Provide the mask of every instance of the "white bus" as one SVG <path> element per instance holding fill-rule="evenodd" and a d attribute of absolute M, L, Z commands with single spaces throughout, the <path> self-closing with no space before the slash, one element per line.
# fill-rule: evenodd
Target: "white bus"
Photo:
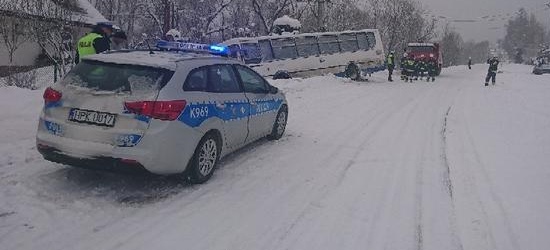
<path fill-rule="evenodd" d="M 372 29 L 337 32 L 309 33 L 253 37 L 235 38 L 221 43 L 229 48 L 231 57 L 239 58 L 263 76 L 272 76 L 276 78 L 290 78 L 291 76 L 306 77 L 328 73 L 343 74 L 353 79 L 359 80 L 362 75 L 374 73 L 385 69 L 384 61 L 385 56 L 381 39 L 378 30 Z"/>

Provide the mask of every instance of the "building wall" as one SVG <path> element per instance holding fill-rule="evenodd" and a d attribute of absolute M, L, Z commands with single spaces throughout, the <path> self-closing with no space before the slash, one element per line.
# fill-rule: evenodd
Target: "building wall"
<path fill-rule="evenodd" d="M 42 52 L 42 50 L 38 43 L 30 41 L 24 43 L 15 51 L 12 66 L 31 66 L 35 64 L 36 59 Z M 4 41 L 0 38 L 0 66 L 5 66 L 9 65 L 9 55 L 8 50 L 4 43 Z M 87 33 L 91 31 L 91 28 L 83 27 L 72 27 L 73 43 L 75 43 L 73 46 L 76 46 L 76 42 L 81 37 Z"/>
<path fill-rule="evenodd" d="M 13 64 L 11 65 L 18 66 L 27 66 L 34 65 L 36 59 L 41 52 L 41 48 L 37 43 L 28 41 L 24 43 L 15 51 L 13 59 Z M 9 55 L 8 50 L 1 38 L 0 41 L 0 66 L 4 66 L 9 65 Z"/>

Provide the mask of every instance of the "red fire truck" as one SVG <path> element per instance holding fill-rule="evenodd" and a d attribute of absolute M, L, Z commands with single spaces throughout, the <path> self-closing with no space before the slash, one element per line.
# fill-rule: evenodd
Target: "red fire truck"
<path fill-rule="evenodd" d="M 415 58 L 419 58 L 423 56 L 423 57 L 432 59 L 437 61 L 438 68 L 437 69 L 437 74 L 438 76 L 441 72 L 443 61 L 441 50 L 441 47 L 439 43 L 409 43 L 407 49 L 407 53 L 410 55 L 414 55 Z"/>

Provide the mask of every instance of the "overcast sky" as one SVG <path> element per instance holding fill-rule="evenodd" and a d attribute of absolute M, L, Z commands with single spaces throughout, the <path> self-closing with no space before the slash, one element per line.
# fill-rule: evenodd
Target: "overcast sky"
<path fill-rule="evenodd" d="M 478 41 L 487 40 L 494 42 L 505 35 L 505 30 L 504 25 L 508 22 L 502 19 L 508 19 L 507 14 L 512 14 L 520 8 L 525 7 L 529 13 L 535 13 L 538 19 L 546 25 L 547 29 L 550 27 L 550 10 L 545 6 L 550 0 L 416 0 L 423 4 L 424 8 L 430 10 L 434 15 L 447 17 L 447 19 L 440 19 L 440 23 L 443 24 L 448 20 L 452 19 L 470 21 L 468 22 L 452 22 L 452 25 L 463 35 L 464 40 L 468 40 L 472 39 Z M 494 15 L 498 15 L 495 21 L 488 21 Z"/>

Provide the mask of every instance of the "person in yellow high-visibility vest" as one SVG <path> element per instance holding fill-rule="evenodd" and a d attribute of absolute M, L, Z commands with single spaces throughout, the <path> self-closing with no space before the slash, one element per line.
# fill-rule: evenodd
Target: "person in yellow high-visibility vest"
<path fill-rule="evenodd" d="M 77 44 L 77 52 L 75 60 L 75 63 L 79 63 L 83 57 L 90 55 L 97 54 L 106 51 L 110 50 L 110 38 L 109 38 L 113 31 L 113 25 L 109 23 L 98 23 L 91 32 L 80 38 Z"/>

